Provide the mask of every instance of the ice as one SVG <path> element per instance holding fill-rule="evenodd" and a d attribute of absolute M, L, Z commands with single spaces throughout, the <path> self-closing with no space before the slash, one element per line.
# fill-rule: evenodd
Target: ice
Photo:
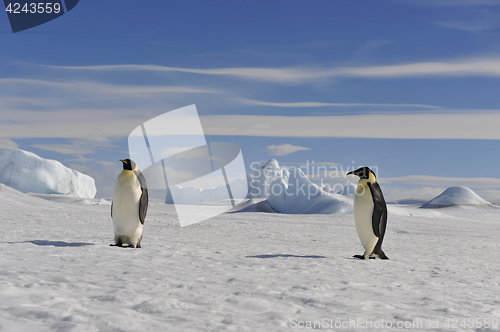
<path fill-rule="evenodd" d="M 269 195 L 267 201 L 273 209 L 279 212 L 287 214 L 320 214 L 343 213 L 353 213 L 353 200 L 344 196 L 337 194 L 325 192 L 322 188 L 310 181 L 300 168 L 291 168 L 288 174 L 288 181 L 285 182 L 284 178 L 279 178 L 272 182 L 269 187 Z"/>
<path fill-rule="evenodd" d="M 251 179 L 248 197 L 251 198 L 265 198 L 269 197 L 270 193 L 270 189 L 271 183 L 277 180 L 282 180 L 285 184 L 288 183 L 289 172 L 287 168 L 279 165 L 278 161 L 275 159 L 271 159 L 261 166 L 257 166 Z"/>
<path fill-rule="evenodd" d="M 0 235 L 0 331 L 272 331 L 313 330 L 295 326 L 299 322 L 334 322 L 324 330 L 347 331 L 395 331 L 397 324 L 406 324 L 408 331 L 496 331 L 500 313 L 499 250 L 500 210 L 468 208 L 423 209 L 397 207 L 409 213 L 393 214 L 390 210 L 383 248 L 390 260 L 355 260 L 352 255 L 364 252 L 356 232 L 353 215 L 329 214 L 228 213 L 188 227 L 179 228 L 174 206 L 152 203 L 145 222 L 142 249 L 110 247 L 113 231 L 109 205 L 90 205 L 43 199 L 0 185 L 0 217 L 2 224 Z M 439 211 L 433 217 L 412 215 L 413 211 L 428 213 Z M 334 327 L 352 323 L 357 324 L 347 328 Z M 473 318 L 473 328 L 468 327 L 469 318 Z M 381 327 L 382 321 L 394 325 Z M 250 204 L 266 201 L 255 199 Z M 491 328 L 483 328 L 487 321 Z"/>
<path fill-rule="evenodd" d="M 59 162 L 54 160 L 44 159 L 31 152 L 18 149 L 12 149 L 0 148 L 0 182 L 8 186 L 25 193 L 29 192 L 34 193 L 71 195 L 86 198 L 93 198 L 96 193 L 95 180 L 91 177 L 66 167 Z"/>
<path fill-rule="evenodd" d="M 447 189 L 442 193 L 438 196 L 422 205 L 423 208 L 434 207 L 464 206 L 475 206 L 490 207 L 494 205 L 479 196 L 473 191 L 470 188 L 462 186 L 454 186 Z"/>

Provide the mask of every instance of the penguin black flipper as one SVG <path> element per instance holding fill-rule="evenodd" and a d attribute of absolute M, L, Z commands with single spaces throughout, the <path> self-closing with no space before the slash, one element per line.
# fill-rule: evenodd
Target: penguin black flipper
<path fill-rule="evenodd" d="M 373 183 L 368 182 L 374 205 L 373 213 L 372 218 L 372 225 L 373 231 L 378 240 L 373 251 L 379 258 L 384 259 L 389 259 L 381 249 L 382 244 L 385 233 L 387 221 L 387 206 L 380 187 L 377 182 Z"/>
<path fill-rule="evenodd" d="M 142 194 L 140 199 L 139 206 L 139 217 L 141 224 L 144 224 L 145 218 L 147 213 L 148 205 L 148 193 L 147 184 L 145 178 L 141 172 L 139 171 L 134 171 L 141 185 Z"/>
<path fill-rule="evenodd" d="M 373 231 L 376 237 L 380 239 L 384 237 L 386 227 L 387 219 L 387 210 L 386 203 L 379 185 L 376 183 L 371 183 L 369 182 L 367 183 L 371 193 L 374 205 L 372 219 L 372 225 Z"/>
<path fill-rule="evenodd" d="M 113 203 L 112 201 L 111 208 L 111 216 L 113 219 Z"/>

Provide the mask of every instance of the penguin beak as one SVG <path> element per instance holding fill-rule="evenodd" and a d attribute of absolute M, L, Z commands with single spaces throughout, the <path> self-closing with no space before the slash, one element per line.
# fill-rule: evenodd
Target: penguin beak
<path fill-rule="evenodd" d="M 128 162 L 124 160 L 119 160 L 124 164 L 128 164 Z"/>
<path fill-rule="evenodd" d="M 349 175 L 354 174 L 352 175 L 356 175 L 358 174 L 354 171 L 350 171 L 352 172 L 348 172 L 346 175 L 346 176 Z"/>

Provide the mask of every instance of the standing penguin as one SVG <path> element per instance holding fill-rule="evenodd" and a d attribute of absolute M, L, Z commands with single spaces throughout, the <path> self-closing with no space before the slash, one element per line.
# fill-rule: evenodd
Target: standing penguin
<path fill-rule="evenodd" d="M 128 243 L 131 247 L 137 248 L 141 248 L 140 244 L 142 237 L 143 226 L 147 211 L 148 205 L 148 192 L 145 178 L 139 170 L 135 162 L 129 159 L 120 160 L 123 164 L 123 170 L 119 175 L 116 182 L 111 209 L 111 216 L 113 221 L 115 237 L 114 239 L 115 243 L 110 246 L 121 246 Z"/>
<path fill-rule="evenodd" d="M 380 187 L 376 180 L 374 172 L 369 167 L 362 167 L 354 171 L 347 173 L 347 175 L 352 174 L 357 175 L 360 179 L 358 183 L 354 200 L 354 214 L 356 229 L 360 240 L 365 250 L 364 255 L 354 255 L 355 258 L 363 259 L 374 258 L 389 259 L 382 250 L 382 244 L 386 228 L 387 218 L 387 206 Z"/>

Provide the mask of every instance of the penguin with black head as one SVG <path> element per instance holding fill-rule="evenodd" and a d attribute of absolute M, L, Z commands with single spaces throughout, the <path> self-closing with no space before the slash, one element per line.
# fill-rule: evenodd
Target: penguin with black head
<path fill-rule="evenodd" d="M 121 246 L 127 243 L 130 247 L 137 248 L 141 248 L 143 226 L 147 212 L 148 206 L 148 193 L 146 181 L 134 161 L 128 159 L 120 160 L 123 164 L 123 170 L 119 175 L 116 182 L 111 209 L 111 216 L 113 220 L 114 230 L 115 235 L 114 242 L 111 246 Z"/>
<path fill-rule="evenodd" d="M 362 167 L 354 171 L 347 173 L 347 176 L 351 174 L 356 175 L 360 178 L 358 183 L 354 200 L 354 214 L 356 229 L 360 240 L 365 250 L 364 255 L 355 255 L 354 258 L 364 259 L 373 258 L 389 259 L 382 250 L 382 244 L 385 233 L 387 221 L 387 208 L 385 200 L 380 187 L 376 179 L 374 172 L 368 167 Z"/>

